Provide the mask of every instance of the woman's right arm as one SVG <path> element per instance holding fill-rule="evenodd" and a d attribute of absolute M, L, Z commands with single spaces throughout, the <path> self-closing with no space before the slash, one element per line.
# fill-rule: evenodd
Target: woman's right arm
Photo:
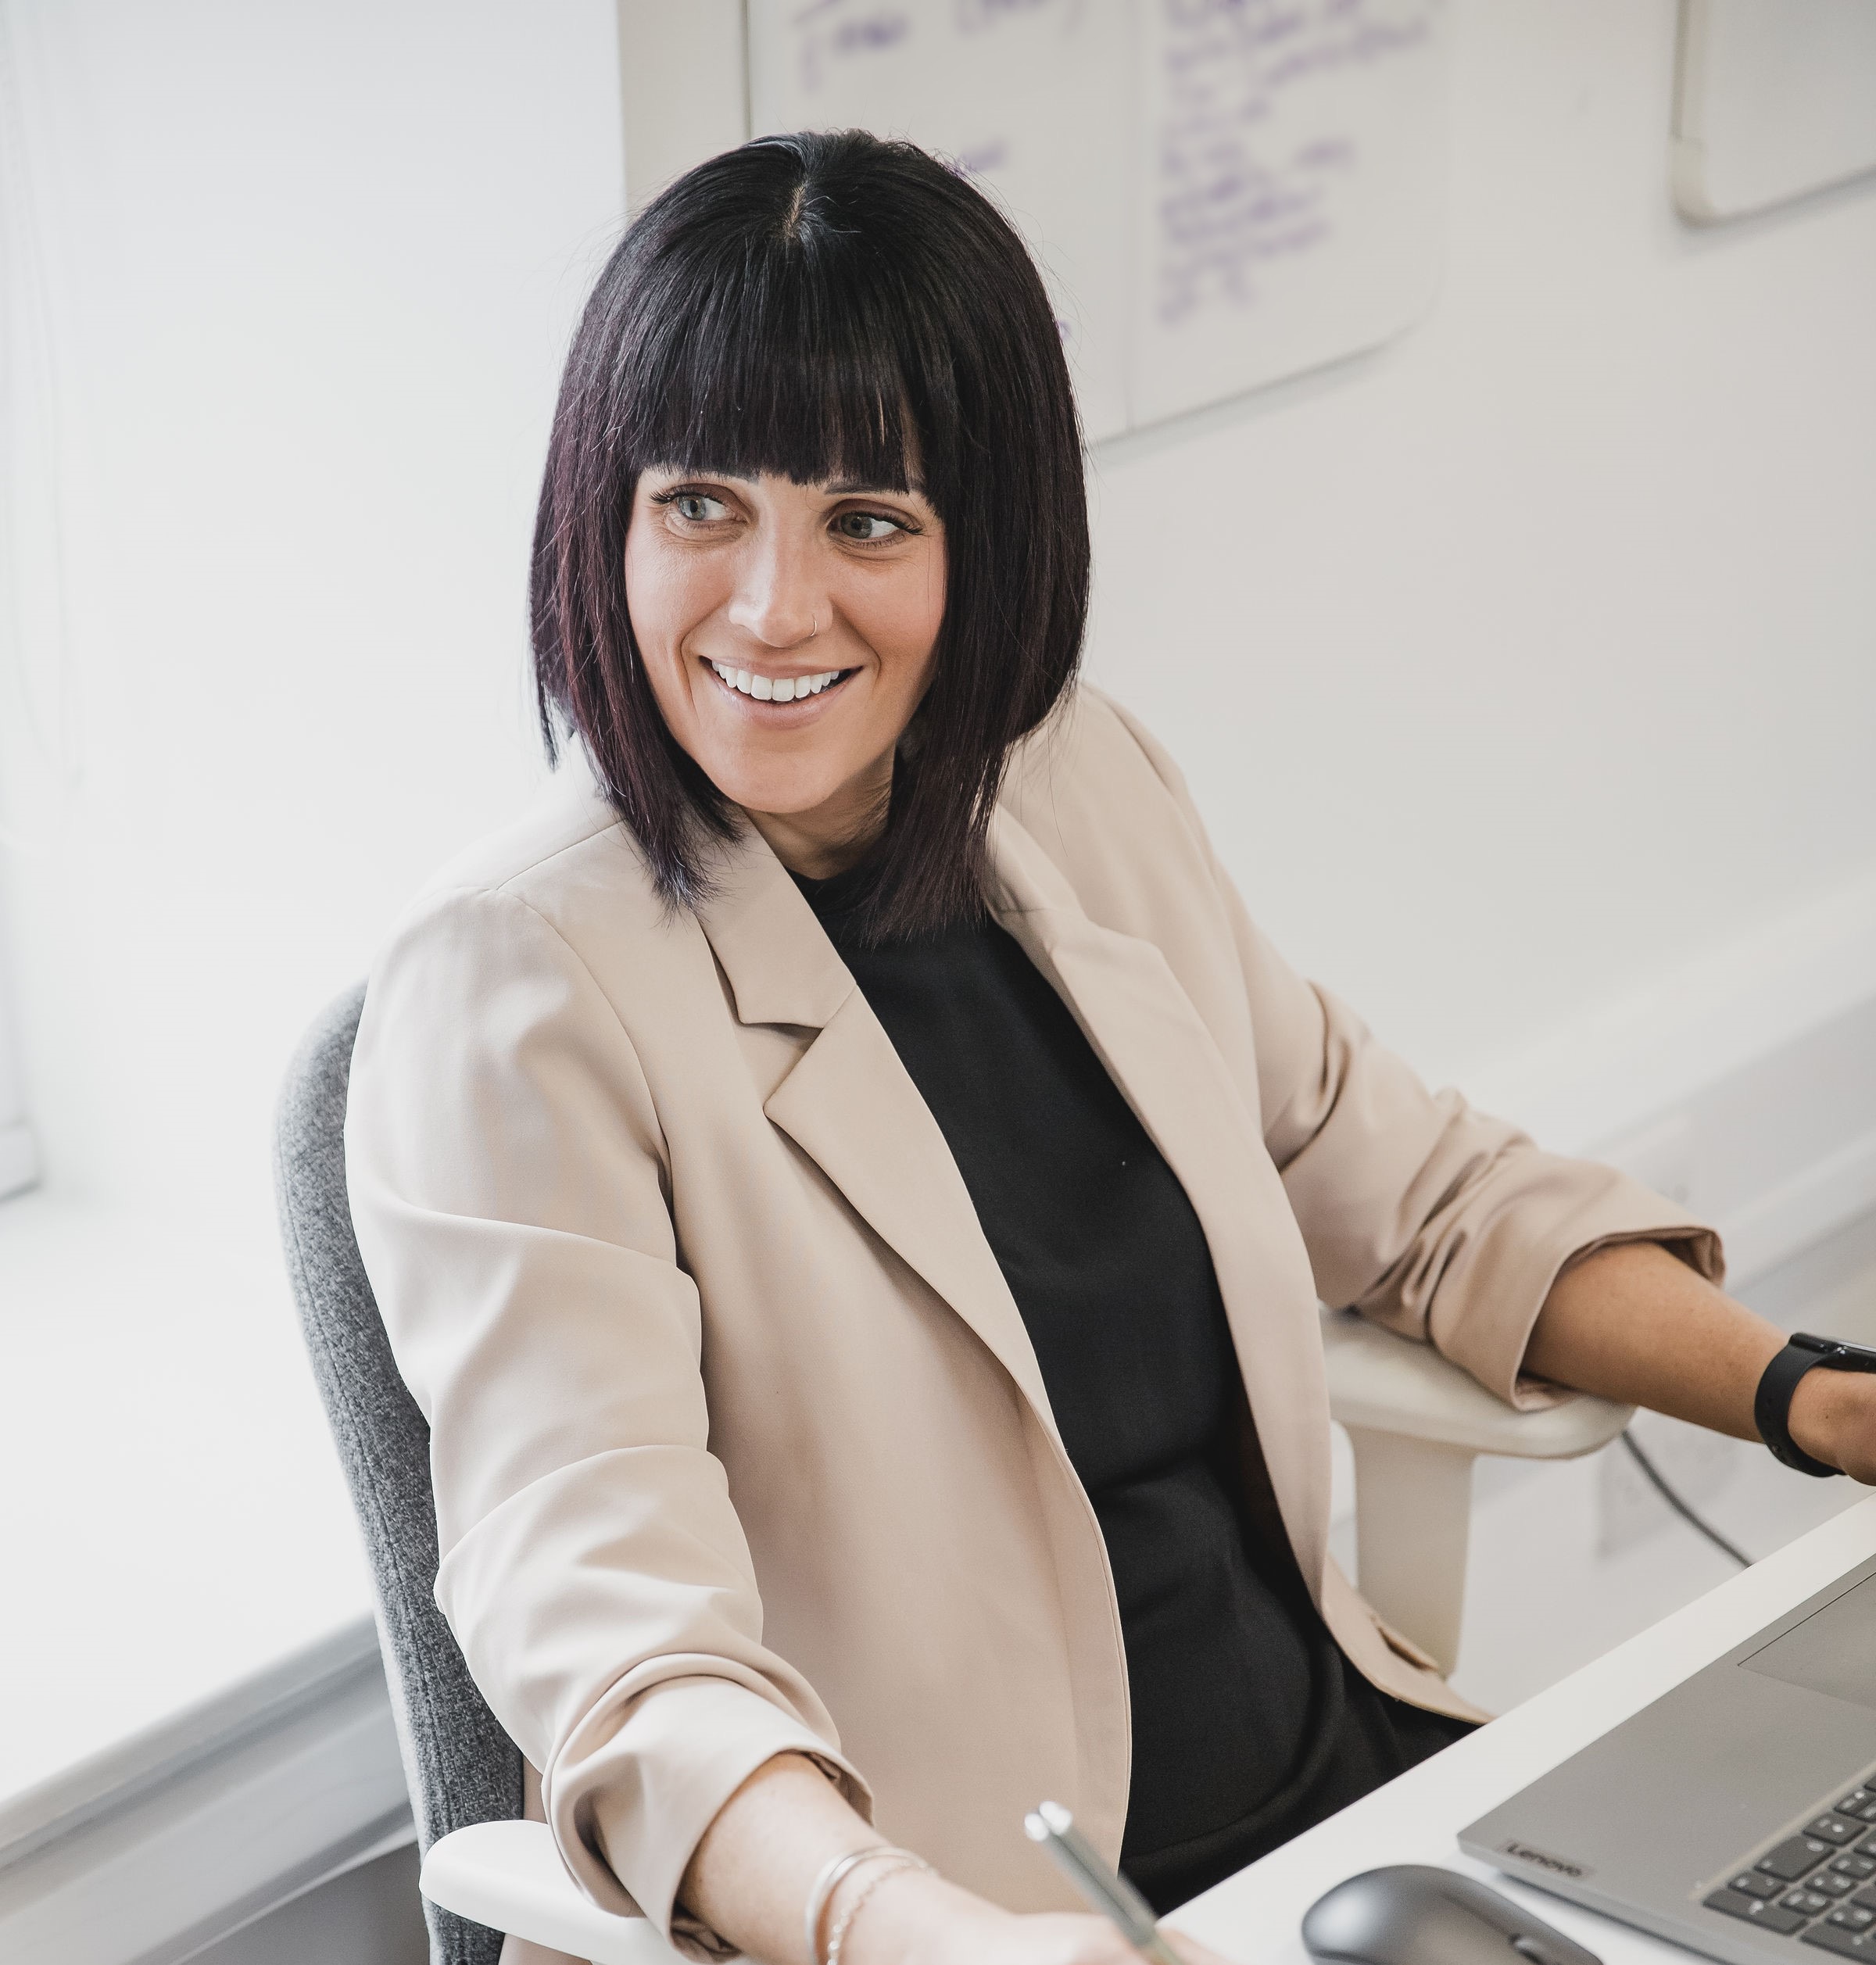
<path fill-rule="evenodd" d="M 723 1949 L 711 1930 L 689 1927 L 675 1901 L 679 1878 L 705 1829 L 749 1775 L 782 1752 L 811 1756 L 863 1812 L 867 1794 L 812 1686 L 762 1641 L 762 1608 L 749 1549 L 711 1439 L 701 1369 L 702 1305 L 677 1255 L 664 1137 L 637 1051 L 615 1007 L 578 950 L 582 926 L 514 891 L 518 882 L 439 892 L 415 908 L 374 969 L 354 1054 L 347 1126 L 347 1180 L 358 1241 L 399 1369 L 428 1420 L 440 1552 L 435 1597 L 495 1716 L 542 1776 L 546 1814 L 567 1867 L 596 1902 L 621 1913 L 639 1910 L 694 1950 Z"/>
<path fill-rule="evenodd" d="M 784 1755 L 760 1768 L 733 1795 L 707 1831 L 686 1870 L 680 1895 L 693 1916 L 764 1965 L 821 1965 L 830 1935 L 843 1914 L 852 1914 L 849 1935 L 843 1940 L 841 1965 L 1141 1965 L 1140 1957 L 1104 1918 L 1068 1913 L 1015 1916 L 940 1877 L 907 1867 L 886 1874 L 883 1865 L 861 1864 L 837 1884 L 821 1922 L 818 1958 L 808 1956 L 804 1914 L 816 1878 L 831 1857 L 886 1843 L 851 1808 L 810 1760 Z M 1194 1942 L 1169 1932 L 1172 1946 L 1194 1965 L 1225 1965 Z"/>

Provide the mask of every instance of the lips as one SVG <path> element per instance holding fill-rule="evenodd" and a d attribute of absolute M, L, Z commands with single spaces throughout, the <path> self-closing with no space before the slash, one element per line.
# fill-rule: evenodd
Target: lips
<path fill-rule="evenodd" d="M 755 701 L 787 703 L 818 696 L 845 680 L 853 671 L 835 668 L 797 676 L 772 677 L 746 669 L 736 668 L 712 660 L 708 664 L 720 681 L 728 688 Z"/>

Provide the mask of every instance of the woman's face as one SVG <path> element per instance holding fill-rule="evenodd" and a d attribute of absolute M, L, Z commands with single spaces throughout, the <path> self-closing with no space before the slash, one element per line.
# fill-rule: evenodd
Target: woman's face
<path fill-rule="evenodd" d="M 658 704 L 673 736 L 718 789 L 747 812 L 786 864 L 811 876 L 832 872 L 856 856 L 883 810 L 895 746 L 925 691 L 946 599 L 943 528 L 920 490 L 883 491 L 842 482 L 803 485 L 772 474 L 750 478 L 652 469 L 640 474 L 626 538 L 625 576 L 632 625 Z"/>

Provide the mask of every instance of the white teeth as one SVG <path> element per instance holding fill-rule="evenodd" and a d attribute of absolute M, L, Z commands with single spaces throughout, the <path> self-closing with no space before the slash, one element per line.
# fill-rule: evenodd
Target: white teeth
<path fill-rule="evenodd" d="M 733 669 L 713 660 L 711 665 L 723 683 L 755 700 L 786 703 L 818 694 L 840 678 L 842 671 L 836 669 L 805 677 L 770 678 L 745 669 Z"/>

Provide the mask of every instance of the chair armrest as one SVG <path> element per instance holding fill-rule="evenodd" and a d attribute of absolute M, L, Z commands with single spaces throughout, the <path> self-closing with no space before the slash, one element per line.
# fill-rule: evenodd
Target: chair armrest
<path fill-rule="evenodd" d="M 1599 1448 L 1624 1430 L 1634 1408 L 1582 1394 L 1562 1394 L 1556 1404 L 1529 1412 L 1513 1409 L 1428 1345 L 1399 1337 L 1350 1312 L 1323 1312 L 1323 1328 L 1331 1415 L 1349 1428 L 1402 1436 L 1474 1453 L 1533 1459 L 1570 1459 Z"/>
<path fill-rule="evenodd" d="M 485 1822 L 455 1831 L 434 1843 L 422 1863 L 419 1887 L 429 1900 L 471 1920 L 600 1965 L 671 1965 L 679 1956 L 647 1919 L 611 1913 L 590 1902 L 569 1874 L 546 1826 L 528 1820 Z"/>

